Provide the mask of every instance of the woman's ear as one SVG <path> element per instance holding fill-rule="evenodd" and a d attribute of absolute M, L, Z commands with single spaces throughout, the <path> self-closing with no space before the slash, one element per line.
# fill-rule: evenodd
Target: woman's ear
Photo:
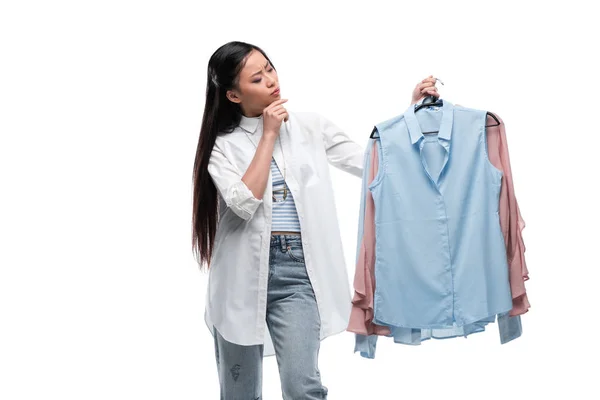
<path fill-rule="evenodd" d="M 241 100 L 237 94 L 234 90 L 228 90 L 226 93 L 226 97 L 232 102 L 237 104 L 241 103 Z"/>

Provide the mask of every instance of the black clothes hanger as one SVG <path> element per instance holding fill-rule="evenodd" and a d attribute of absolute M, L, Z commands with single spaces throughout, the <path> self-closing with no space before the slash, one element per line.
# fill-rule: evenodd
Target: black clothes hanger
<path fill-rule="evenodd" d="M 436 97 L 432 95 L 427 95 L 429 96 L 426 96 L 422 103 L 418 105 L 415 109 L 415 113 L 422 108 L 426 107 L 435 106 L 443 106 L 443 100 Z"/>
<path fill-rule="evenodd" d="M 422 104 L 418 105 L 415 109 L 415 112 L 424 107 L 431 106 L 443 106 L 443 99 L 437 99 L 433 96 L 430 95 L 425 98 Z M 498 118 L 491 112 L 487 112 L 487 115 L 492 117 L 496 122 L 496 124 L 486 125 L 486 127 L 490 127 L 499 126 L 500 122 Z M 376 127 L 374 127 L 370 135 L 370 139 L 377 138 L 379 136 L 374 136 L 377 131 Z M 428 134 L 439 133 L 439 131 L 433 131 L 429 132 L 423 132 L 423 134 Z"/>
<path fill-rule="evenodd" d="M 487 115 L 492 117 L 497 123 L 495 124 L 490 125 L 486 125 L 486 127 L 500 126 L 500 122 L 499 120 L 493 113 L 489 112 L 487 112 Z"/>
<path fill-rule="evenodd" d="M 424 99 L 423 103 L 419 105 L 415 108 L 415 112 L 424 107 L 433 106 L 442 106 L 443 104 L 443 100 L 441 99 L 436 99 L 434 96 L 430 95 Z M 486 125 L 486 127 L 490 127 L 499 126 L 500 122 L 498 118 L 492 113 L 487 111 L 487 115 L 491 116 L 496 122 L 496 124 Z M 437 133 L 440 131 L 433 131 L 431 132 L 423 132 L 423 134 Z"/>
<path fill-rule="evenodd" d="M 435 106 L 443 106 L 443 100 L 436 97 L 432 95 L 427 95 L 424 99 L 422 103 L 415 107 L 415 113 L 422 108 L 426 107 Z M 490 127 L 499 126 L 500 122 L 498 118 L 491 112 L 487 112 L 487 115 L 492 117 L 496 122 L 496 124 L 486 125 L 486 127 Z M 371 139 L 380 137 L 374 135 L 377 131 L 376 127 L 374 127 L 370 135 Z M 433 131 L 429 132 L 423 132 L 423 134 L 428 134 L 439 133 L 439 131 Z M 440 79 L 440 83 L 444 84 Z"/>
<path fill-rule="evenodd" d="M 377 132 L 377 128 L 375 127 L 374 127 L 370 135 L 371 140 L 372 139 L 375 138 L 379 138 L 379 136 L 375 136 L 373 135 Z"/>

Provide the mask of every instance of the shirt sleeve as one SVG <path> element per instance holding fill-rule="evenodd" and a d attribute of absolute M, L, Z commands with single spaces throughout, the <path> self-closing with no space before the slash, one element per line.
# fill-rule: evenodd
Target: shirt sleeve
<path fill-rule="evenodd" d="M 525 287 L 525 282 L 530 278 L 524 256 L 525 248 L 522 233 L 525 226 L 515 194 L 504 121 L 497 115 L 500 124 L 496 127 L 488 128 L 487 138 L 489 158 L 493 165 L 503 172 L 503 176 L 500 194 L 499 210 L 501 226 L 506 246 L 510 285 L 513 299 L 513 307 L 510 312 L 510 316 L 522 315 L 528 311 L 530 306 Z M 495 122 L 492 118 L 488 116 L 488 124 Z"/>
<path fill-rule="evenodd" d="M 263 199 L 257 199 L 252 192 L 242 180 L 243 174 L 229 161 L 221 150 L 215 145 L 212 151 L 208 166 L 208 171 L 218 191 L 229 208 L 240 217 L 245 220 L 250 220 L 259 206 L 263 203 Z"/>
<path fill-rule="evenodd" d="M 355 333 L 355 352 L 359 352 L 364 358 L 374 358 L 377 339 L 377 335 L 390 335 L 389 327 L 377 325 L 372 322 L 374 315 L 374 301 L 375 279 L 374 275 L 375 249 L 374 201 L 367 185 L 371 183 L 377 174 L 379 163 L 377 149 L 378 141 L 371 139 L 366 151 L 361 198 L 361 207 L 359 224 L 358 249 L 354 281 L 354 292 L 349 325 L 347 330 Z"/>
<path fill-rule="evenodd" d="M 347 330 L 354 333 L 366 335 L 367 334 L 365 322 L 366 317 L 364 307 L 366 301 L 367 291 L 366 283 L 367 279 L 365 267 L 366 262 L 365 233 L 365 223 L 366 207 L 368 190 L 367 186 L 369 182 L 368 179 L 370 171 L 370 166 L 374 149 L 373 143 L 370 143 L 364 153 L 364 165 L 361 195 L 361 202 L 359 216 L 359 229 L 357 241 L 357 249 L 355 271 L 353 284 L 354 290 L 349 324 Z"/>
<path fill-rule="evenodd" d="M 359 178 L 363 176 L 363 157 L 365 150 L 362 146 L 354 141 L 341 129 L 328 119 L 321 115 L 317 114 L 319 118 L 319 125 L 323 140 L 328 162 L 332 165 Z"/>

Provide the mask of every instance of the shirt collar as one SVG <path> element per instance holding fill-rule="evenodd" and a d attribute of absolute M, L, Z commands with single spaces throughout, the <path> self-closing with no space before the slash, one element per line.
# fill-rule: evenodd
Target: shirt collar
<path fill-rule="evenodd" d="M 450 102 L 446 100 L 443 100 L 442 115 L 438 136 L 439 139 L 443 139 L 449 141 L 451 138 L 453 118 L 453 111 L 454 105 Z M 415 115 L 415 107 L 422 102 L 410 105 L 404 114 L 407 124 L 412 144 L 416 143 L 424 136 L 421 130 L 417 119 Z"/>
<path fill-rule="evenodd" d="M 262 120 L 263 117 L 261 113 L 261 115 L 257 117 L 247 117 L 242 114 L 241 119 L 239 123 L 239 126 L 248 132 L 252 134 L 254 134 L 256 130 L 258 125 Z"/>

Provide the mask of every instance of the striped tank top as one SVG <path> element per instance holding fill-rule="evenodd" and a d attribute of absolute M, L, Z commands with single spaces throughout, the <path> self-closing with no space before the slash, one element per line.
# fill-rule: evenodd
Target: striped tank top
<path fill-rule="evenodd" d="M 287 186 L 281 173 L 274 159 L 271 159 L 271 170 L 274 196 L 277 202 L 274 201 L 272 207 L 272 231 L 280 231 L 301 232 L 300 225 L 293 196 L 288 187 L 286 201 L 280 202 L 283 198 L 283 191 L 284 185 Z"/>

